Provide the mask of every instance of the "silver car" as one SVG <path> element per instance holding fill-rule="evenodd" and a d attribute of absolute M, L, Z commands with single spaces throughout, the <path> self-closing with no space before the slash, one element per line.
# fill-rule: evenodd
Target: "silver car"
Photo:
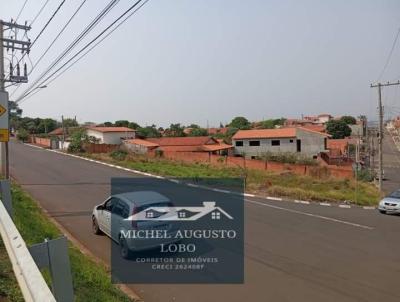
<path fill-rule="evenodd" d="M 162 244 L 167 244 L 175 242 L 177 240 L 165 239 L 159 239 L 155 240 L 146 238 L 127 238 L 123 235 L 133 230 L 163 230 L 173 238 L 177 230 L 171 222 L 152 220 L 154 221 L 135 221 L 126 219 L 151 207 L 168 207 L 172 206 L 171 201 L 166 197 L 156 192 L 150 191 L 138 191 L 114 195 L 110 196 L 106 201 L 99 205 L 94 207 L 92 217 L 92 229 L 94 234 L 105 234 L 120 245 L 120 253 L 123 258 L 129 258 L 133 251 L 138 251 L 156 248 Z"/>
<path fill-rule="evenodd" d="M 393 192 L 381 200 L 379 204 L 378 209 L 381 213 L 385 214 L 386 213 L 400 213 L 400 189 Z"/>

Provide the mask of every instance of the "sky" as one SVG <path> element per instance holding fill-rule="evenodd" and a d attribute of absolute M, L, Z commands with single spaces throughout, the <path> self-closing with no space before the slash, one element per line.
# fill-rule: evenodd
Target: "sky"
<path fill-rule="evenodd" d="M 400 38 L 383 75 L 379 78 L 400 25 L 400 0 L 337 0 L 333 1 L 301 0 L 245 0 L 150 0 L 147 4 L 88 55 L 47 87 L 20 104 L 25 116 L 59 118 L 76 116 L 79 122 L 101 122 L 125 119 L 136 122 L 143 126 L 154 124 L 165 127 L 172 123 L 190 124 L 194 123 L 204 126 L 219 126 L 220 122 L 227 123 L 235 116 L 244 116 L 251 120 L 283 117 L 299 118 L 303 115 L 326 113 L 334 115 L 366 115 L 371 119 L 376 119 L 377 91 L 370 88 L 370 84 L 378 81 L 400 80 Z M 30 76 L 32 83 L 110 0 L 87 0 L 81 10 Z M 34 64 L 83 0 L 68 0 L 32 48 L 30 58 Z M 386 116 L 400 114 L 400 86 L 393 86 L 382 91 Z M 58 6 L 61 0 L 50 0 L 27 35 L 33 40 Z M 75 51 L 96 35 L 135 1 L 121 0 L 111 12 Z M 7 20 L 16 17 L 25 0 L 0 0 L 0 18 Z M 18 21 L 30 23 L 46 0 L 29 0 Z M 23 84 L 10 98 L 17 98 L 30 84 Z M 11 87 L 7 90 L 12 93 L 15 88 Z"/>

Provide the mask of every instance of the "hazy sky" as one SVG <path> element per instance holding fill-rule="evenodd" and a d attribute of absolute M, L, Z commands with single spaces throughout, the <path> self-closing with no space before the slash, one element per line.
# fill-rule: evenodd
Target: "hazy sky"
<path fill-rule="evenodd" d="M 377 90 L 369 88 L 370 83 L 376 81 L 384 65 L 400 23 L 400 1 L 366 0 L 294 1 L 179 0 L 150 0 L 144 7 L 89 55 L 41 92 L 21 104 L 25 115 L 60 119 L 61 115 L 72 117 L 76 115 L 79 121 L 92 121 L 99 122 L 126 119 L 145 125 L 155 124 L 165 126 L 173 122 L 206 124 L 218 126 L 220 121 L 224 123 L 239 115 L 255 120 L 274 117 L 299 117 L 303 114 L 330 113 L 336 115 L 346 114 L 376 116 Z M 30 80 L 34 80 L 48 65 L 109 1 L 88 0 L 83 8 L 54 47 L 31 75 Z M 82 0 L 69 0 L 31 51 L 31 60 L 35 62 Z M 400 88 L 392 87 L 384 90 L 384 99 L 388 114 L 400 113 Z M 400 79 L 400 41 L 399 41 L 382 81 Z M 16 16 L 24 0 L 0 0 L 0 18 L 8 20 Z M 51 0 L 49 4 L 35 23 L 29 35 L 33 39 L 62 0 Z M 46 0 L 30 0 L 18 21 L 31 20 Z M 95 35 L 134 1 L 122 0 L 89 38 Z M 25 84 L 13 96 L 17 96 L 24 90 Z"/>

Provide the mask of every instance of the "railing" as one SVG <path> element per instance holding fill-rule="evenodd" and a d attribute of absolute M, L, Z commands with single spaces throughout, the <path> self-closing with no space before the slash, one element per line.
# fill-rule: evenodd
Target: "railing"
<path fill-rule="evenodd" d="M 47 285 L 42 275 L 30 253 L 23 239 L 2 202 L 0 200 L 0 233 L 7 251 L 18 283 L 25 301 L 30 302 L 47 302 L 56 301 L 51 291 Z"/>

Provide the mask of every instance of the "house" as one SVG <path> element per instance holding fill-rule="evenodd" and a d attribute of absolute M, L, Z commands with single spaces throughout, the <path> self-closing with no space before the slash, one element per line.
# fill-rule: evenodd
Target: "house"
<path fill-rule="evenodd" d="M 269 152 L 277 153 L 284 152 L 297 153 L 309 157 L 314 157 L 327 150 L 327 139 L 329 135 L 324 133 L 311 130 L 301 127 L 295 127 L 291 128 L 268 129 L 250 130 L 240 130 L 231 138 L 234 146 L 234 154 L 237 155 L 253 158 L 260 156 L 264 153 Z"/>
<path fill-rule="evenodd" d="M 144 150 L 144 147 L 146 147 L 148 152 L 150 148 L 152 150 L 158 149 L 156 150 L 179 152 L 203 152 L 218 153 L 220 154 L 224 152 L 228 153 L 233 147 L 232 145 L 228 145 L 213 138 L 208 136 L 200 136 L 198 137 L 171 137 L 149 138 L 145 140 L 130 140 L 126 141 L 126 144 L 132 144 L 137 145 L 132 148 L 140 149 Z M 147 146 L 143 145 L 147 144 Z"/>
<path fill-rule="evenodd" d="M 143 139 L 129 139 L 123 141 L 123 145 L 126 150 L 137 154 L 146 154 L 154 150 L 159 147 L 159 145 L 150 141 Z"/>
<path fill-rule="evenodd" d="M 308 120 L 314 123 L 320 124 L 324 124 L 333 119 L 333 116 L 329 114 L 320 114 L 316 116 L 305 116 L 304 119 L 307 120 Z"/>
<path fill-rule="evenodd" d="M 234 218 L 230 215 L 220 207 L 216 206 L 216 202 L 212 201 L 204 201 L 202 206 L 172 207 L 151 207 L 144 210 L 140 212 L 134 214 L 125 220 L 138 221 L 147 221 L 151 220 L 166 221 L 194 221 L 207 216 L 213 220 L 220 220 L 223 218 L 230 219 Z"/>
<path fill-rule="evenodd" d="M 123 140 L 128 139 L 135 139 L 135 130 L 125 127 L 91 127 L 86 129 L 86 133 L 89 137 L 93 137 L 97 139 L 101 144 L 111 144 L 120 145 Z"/>
<path fill-rule="evenodd" d="M 228 127 L 220 127 L 218 128 L 208 128 L 207 131 L 208 129 L 208 134 L 211 135 L 218 135 L 216 134 L 226 135 L 229 129 Z"/>

